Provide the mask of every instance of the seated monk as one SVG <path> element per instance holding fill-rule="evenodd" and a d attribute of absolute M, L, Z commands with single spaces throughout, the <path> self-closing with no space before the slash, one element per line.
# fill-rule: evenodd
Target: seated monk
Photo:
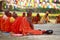
<path fill-rule="evenodd" d="M 60 23 L 60 15 L 58 16 L 56 16 L 56 23 Z"/>
<path fill-rule="evenodd" d="M 48 13 L 47 13 L 41 18 L 40 23 L 43 24 L 50 22 L 49 21 Z"/>
<path fill-rule="evenodd" d="M 15 20 L 11 27 L 11 33 L 18 33 L 16 34 L 21 33 L 19 30 L 19 26 L 21 23 L 23 17 L 25 17 L 25 13 L 23 13 L 22 17 L 17 16 L 17 14 L 15 13 L 13 13 L 13 18 L 15 18 Z M 15 16 L 15 14 L 16 14 L 16 15 Z"/>
<path fill-rule="evenodd" d="M 4 22 L 4 32 L 10 32 L 11 31 L 11 27 L 12 23 L 10 22 L 11 14 L 10 12 L 6 12 L 5 14 L 7 17 L 7 18 Z"/>
<path fill-rule="evenodd" d="M 16 12 L 13 12 L 11 19 L 10 17 L 10 22 L 13 23 L 14 23 L 15 19 L 17 19 L 18 16 L 17 16 Z"/>
<path fill-rule="evenodd" d="M 14 18 L 11 18 L 15 20 L 14 21 L 12 25 L 11 26 L 11 33 L 13 33 L 18 34 L 22 32 L 19 32 L 19 28 L 22 18 L 22 17 L 17 16 L 16 12 L 13 12 L 12 17 Z"/>
<path fill-rule="evenodd" d="M 13 27 L 11 27 L 14 22 L 14 23 L 18 16 L 17 15 L 14 11 L 11 17 L 11 14 L 10 15 L 9 14 L 7 16 L 8 16 L 8 18 L 7 21 L 5 22 L 6 28 L 5 29 L 6 29 L 6 32 L 11 32 Z M 9 24 L 7 25 L 7 23 Z M 7 28 L 8 28 L 8 29 Z M 16 28 L 15 29 L 16 29 Z M 16 31 L 16 30 L 15 31 Z"/>
<path fill-rule="evenodd" d="M 21 30 L 20 26 L 22 19 L 22 17 L 17 17 L 11 27 L 11 33 L 20 34 L 21 34 L 20 30 L 23 31 Z M 20 28 L 20 29 L 19 29 L 19 28 Z"/>
<path fill-rule="evenodd" d="M 31 29 L 34 29 L 32 22 L 32 12 L 30 10 L 27 14 L 27 17 L 26 17 L 28 21 L 30 24 Z"/>
<path fill-rule="evenodd" d="M 38 13 L 37 16 L 36 16 L 32 19 L 33 23 L 38 24 L 40 20 L 40 15 Z"/>
<path fill-rule="evenodd" d="M 1 14 L 3 15 L 1 18 L 1 31 L 3 32 L 5 28 L 4 25 L 5 27 L 4 23 L 7 18 L 6 14 L 5 13 L 10 11 L 4 11 L 6 12 Z"/>

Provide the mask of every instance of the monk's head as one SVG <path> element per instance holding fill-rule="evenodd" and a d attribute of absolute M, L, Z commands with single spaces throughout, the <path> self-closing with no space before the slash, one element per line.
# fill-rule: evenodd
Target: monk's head
<path fill-rule="evenodd" d="M 13 15 L 10 13 L 9 12 L 8 17 L 11 17 Z"/>
<path fill-rule="evenodd" d="M 37 17 L 40 17 L 39 13 L 38 12 Z"/>
<path fill-rule="evenodd" d="M 27 17 L 31 17 L 32 16 L 32 12 L 30 11 L 28 12 L 27 13 Z"/>
<path fill-rule="evenodd" d="M 7 16 L 9 13 L 9 11 L 5 11 L 4 14 Z"/>
<path fill-rule="evenodd" d="M 5 11 L 5 14 L 7 17 L 11 17 L 11 13 L 9 11 Z"/>
<path fill-rule="evenodd" d="M 22 16 L 25 17 L 25 13 L 24 12 Z"/>
<path fill-rule="evenodd" d="M 46 17 L 50 14 L 49 13 L 47 10 L 45 13 L 45 17 Z"/>
<path fill-rule="evenodd" d="M 15 18 L 17 18 L 18 17 L 16 13 L 17 12 L 13 12 L 12 16 Z"/>

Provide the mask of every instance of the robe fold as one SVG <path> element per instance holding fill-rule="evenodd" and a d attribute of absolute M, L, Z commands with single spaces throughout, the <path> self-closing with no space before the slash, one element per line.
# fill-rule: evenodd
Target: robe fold
<path fill-rule="evenodd" d="M 21 23 L 22 19 L 22 17 L 17 17 L 11 27 L 11 32 L 18 34 L 21 33 L 22 29 L 21 31 L 21 27 L 19 32 L 19 27 Z"/>
<path fill-rule="evenodd" d="M 3 31 L 4 31 L 4 24 L 5 20 L 1 17 L 1 28 L 0 26 L 1 29 L 0 30 Z"/>
<path fill-rule="evenodd" d="M 4 25 L 5 29 L 3 30 L 6 32 L 10 32 L 11 31 L 11 27 L 12 23 L 10 22 L 10 18 L 12 17 L 9 17 L 5 20 Z"/>

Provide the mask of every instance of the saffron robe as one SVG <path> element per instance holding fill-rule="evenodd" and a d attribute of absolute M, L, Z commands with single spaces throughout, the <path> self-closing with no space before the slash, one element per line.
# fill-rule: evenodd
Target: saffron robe
<path fill-rule="evenodd" d="M 18 17 L 12 25 L 11 27 L 11 31 L 14 33 L 19 34 L 17 33 L 22 33 L 23 35 L 32 34 L 43 34 L 43 31 L 37 30 L 35 30 L 30 27 L 30 23 L 28 21 L 26 17 Z"/>
<path fill-rule="evenodd" d="M 1 26 L 0 28 L 2 28 L 0 30 L 3 31 L 4 31 L 4 23 L 5 19 L 4 21 L 3 17 L 1 17 L 1 24 L 0 22 Z"/>
<path fill-rule="evenodd" d="M 5 20 L 4 25 L 4 29 L 5 27 L 4 32 L 10 32 L 11 31 L 11 27 L 12 23 L 10 22 L 10 18 L 12 17 L 9 17 Z"/>

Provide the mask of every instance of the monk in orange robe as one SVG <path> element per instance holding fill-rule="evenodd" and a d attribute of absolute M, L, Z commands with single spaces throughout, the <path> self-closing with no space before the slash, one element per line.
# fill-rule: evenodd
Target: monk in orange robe
<path fill-rule="evenodd" d="M 11 14 L 10 12 L 7 16 L 8 17 L 5 21 L 4 23 L 5 25 L 5 32 L 10 32 L 11 31 L 11 27 L 12 23 L 10 22 Z"/>
<path fill-rule="evenodd" d="M 11 28 L 11 33 L 14 33 L 19 34 L 20 32 L 19 33 L 19 28 L 22 18 L 23 17 L 18 17 L 16 13 L 13 13 L 13 17 L 15 20 L 12 25 Z"/>
<path fill-rule="evenodd" d="M 21 27 L 20 26 L 22 19 L 22 17 L 17 17 L 11 27 L 11 32 L 17 34 L 22 33 Z M 20 31 L 19 29 L 20 27 Z"/>
<path fill-rule="evenodd" d="M 10 21 L 11 13 L 8 12 L 10 11 L 5 11 L 5 17 L 6 15 L 5 19 L 2 19 L 1 24 L 2 24 L 1 27 L 2 31 L 5 32 L 10 32 L 10 28 L 11 24 Z"/>
<path fill-rule="evenodd" d="M 5 27 L 4 23 L 7 18 L 8 17 L 4 14 L 7 12 L 3 13 L 3 16 L 1 18 L 1 31 L 3 32 L 5 28 L 4 25 Z"/>
<path fill-rule="evenodd" d="M 17 17 L 19 16 L 15 15 L 17 13 L 13 13 L 13 18 L 15 18 L 15 20 L 11 27 L 11 32 L 14 33 L 19 34 L 20 33 L 21 35 L 22 31 L 21 29 L 22 29 L 20 26 L 22 22 L 21 22 L 23 18 L 24 16 L 25 18 L 25 13 L 23 13 L 22 17 Z M 20 29 L 19 30 L 19 28 L 20 28 Z"/>
<path fill-rule="evenodd" d="M 33 23 L 38 24 L 40 20 L 40 18 L 41 18 L 39 14 L 36 15 L 38 16 L 36 16 L 32 19 Z"/>

